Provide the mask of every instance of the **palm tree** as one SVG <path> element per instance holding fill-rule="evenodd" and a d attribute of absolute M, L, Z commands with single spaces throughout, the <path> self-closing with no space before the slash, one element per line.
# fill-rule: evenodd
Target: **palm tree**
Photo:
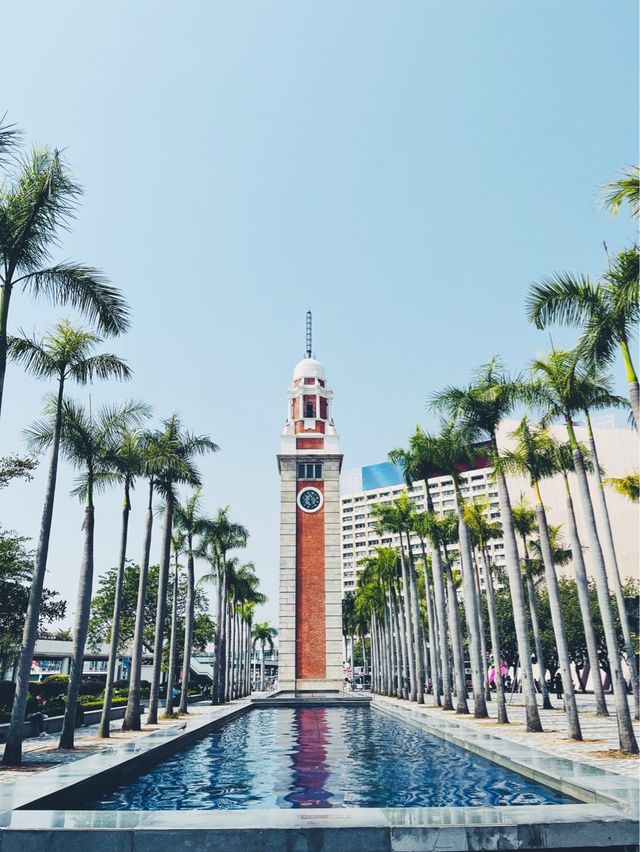
<path fill-rule="evenodd" d="M 530 558 L 529 551 L 529 539 L 533 536 L 537 526 L 535 509 L 527 502 L 525 496 L 521 493 L 519 503 L 512 506 L 512 511 L 514 527 L 521 539 L 523 547 L 523 572 L 527 593 L 537 662 L 540 674 L 540 685 L 543 701 L 543 709 L 553 710 L 553 706 L 550 701 L 549 692 L 545 676 L 546 670 L 542 643 L 534 576 L 535 571 L 533 562 Z"/>
<path fill-rule="evenodd" d="M 408 451 L 394 450 L 389 453 L 389 460 L 402 466 L 408 487 L 412 487 L 414 482 L 423 481 L 426 500 L 426 514 L 413 518 L 414 529 L 422 540 L 427 539 L 431 546 L 431 559 L 435 609 L 438 626 L 438 642 L 440 649 L 440 665 L 443 689 L 443 709 L 449 710 L 453 709 L 451 694 L 451 678 L 448 653 L 447 623 L 441 550 L 441 543 L 433 533 L 437 531 L 427 518 L 435 517 L 433 503 L 428 481 L 434 472 L 433 461 L 431 454 L 431 445 L 421 428 L 417 427 L 415 434 L 410 438 Z M 434 682 L 434 691 L 438 688 Z"/>
<path fill-rule="evenodd" d="M 185 536 L 182 532 L 173 532 L 171 539 L 171 545 L 174 556 L 174 573 L 172 587 L 171 628 L 167 677 L 167 686 L 164 718 L 174 718 L 174 699 L 173 692 L 176 676 L 177 635 L 178 619 L 177 613 L 178 605 L 179 573 L 180 566 L 179 557 L 184 552 Z"/>
<path fill-rule="evenodd" d="M 621 746 L 622 750 L 637 754 L 637 745 L 626 695 L 626 684 L 623 677 L 603 554 L 598 532 L 588 483 L 584 456 L 576 437 L 572 418 L 574 414 L 585 409 L 582 382 L 583 374 L 573 353 L 554 351 L 546 357 L 535 360 L 532 366 L 533 381 L 521 389 L 523 397 L 544 412 L 543 423 L 549 423 L 561 417 L 564 421 L 568 435 L 579 492 L 585 520 L 590 563 L 596 584 L 599 607 L 604 629 L 612 677 Z M 631 653 L 629 663 L 632 674 L 632 683 L 637 709 L 639 693 L 635 657 Z M 620 613 L 620 619 L 624 619 L 624 613 Z"/>
<path fill-rule="evenodd" d="M 385 591 L 384 564 L 381 552 L 390 549 L 378 548 L 376 557 L 366 557 L 359 562 L 361 569 L 357 577 L 355 608 L 364 617 L 369 617 L 371 626 L 372 648 L 372 690 L 380 694 L 391 695 L 393 674 L 391 662 L 392 654 L 392 645 L 389 633 L 390 628 Z M 390 550 L 396 560 L 395 552 Z"/>
<path fill-rule="evenodd" d="M 622 495 L 633 502 L 638 503 L 640 500 L 640 472 L 637 471 L 620 478 L 612 477 L 606 478 L 603 483 L 613 488 Z"/>
<path fill-rule="evenodd" d="M 140 403 L 128 402 L 116 407 L 103 406 L 94 418 L 90 411 L 69 400 L 63 402 L 60 444 L 62 455 L 81 472 L 74 493 L 85 501 L 83 528 L 84 538 L 73 637 L 71 668 L 63 725 L 59 747 L 65 749 L 73 749 L 77 706 L 88 626 L 93 576 L 94 554 L 95 493 L 113 481 L 113 474 L 110 469 L 109 458 L 116 431 L 122 428 L 134 428 L 148 413 L 148 407 Z M 31 446 L 42 448 L 50 446 L 54 438 L 55 420 L 51 417 L 35 424 L 30 430 Z"/>
<path fill-rule="evenodd" d="M 98 336 L 70 325 L 68 321 L 62 320 L 40 340 L 23 337 L 10 338 L 10 356 L 37 378 L 56 379 L 58 384 L 54 405 L 50 460 L 28 607 L 23 631 L 22 646 L 11 718 L 3 759 L 4 765 L 20 765 L 22 758 L 22 735 L 31 667 L 37 634 L 52 523 L 59 457 L 62 416 L 65 389 L 67 381 L 74 381 L 82 385 L 95 379 L 117 378 L 123 380 L 130 378 L 131 371 L 124 361 L 111 354 L 92 355 L 92 350 L 102 340 Z"/>
<path fill-rule="evenodd" d="M 148 483 L 148 491 L 143 540 L 143 550 L 139 573 L 134 634 L 132 645 L 128 699 L 122 727 L 122 731 L 141 730 L 141 678 L 148 574 L 154 515 L 153 501 L 157 488 L 162 493 L 163 483 L 158 474 L 169 464 L 174 448 L 169 436 L 159 431 L 147 431 L 141 436 L 142 458 L 142 472 Z"/>
<path fill-rule="evenodd" d="M 447 590 L 448 614 L 452 648 L 453 662 L 456 686 L 456 714 L 468 714 L 467 691 L 464 660 L 464 649 L 463 645 L 458 590 L 462 582 L 462 576 L 459 571 L 453 572 L 449 548 L 459 542 L 459 527 L 455 514 L 437 519 L 437 524 L 440 530 L 439 535 L 442 544 L 444 556 L 444 568 Z"/>
<path fill-rule="evenodd" d="M 8 155 L 11 155 L 20 140 L 22 135 L 15 125 L 5 123 L 6 113 L 0 117 L 0 163 L 4 162 Z"/>
<path fill-rule="evenodd" d="M 552 477 L 558 472 L 557 455 L 557 444 L 546 429 L 534 427 L 525 416 L 511 436 L 517 439 L 515 450 L 504 453 L 499 463 L 503 470 L 528 477 L 535 496 L 537 523 L 555 639 L 560 665 L 565 701 L 565 709 L 567 717 L 568 734 L 572 739 L 581 740 L 582 738 L 570 667 L 570 659 L 564 625 L 557 578 L 554 563 L 546 515 L 540 492 L 540 483 L 542 479 Z"/>
<path fill-rule="evenodd" d="M 267 621 L 254 624 L 252 631 L 253 643 L 253 647 L 259 643 L 261 656 L 260 661 L 260 672 L 261 690 L 265 691 L 265 648 L 266 644 L 272 651 L 274 646 L 273 639 L 277 634 L 277 630 L 269 625 Z"/>
<path fill-rule="evenodd" d="M 58 234 L 67 227 L 74 215 L 81 189 L 71 178 L 57 151 L 34 147 L 30 155 L 20 158 L 17 172 L 0 185 L 0 410 L 2 405 L 8 346 L 8 318 L 11 297 L 16 284 L 36 297 L 45 296 L 54 303 L 71 305 L 96 322 L 101 333 L 111 335 L 121 334 L 129 328 L 128 308 L 119 291 L 110 285 L 102 273 L 92 267 L 68 262 L 50 265 L 51 249 L 58 244 Z M 6 129 L 4 135 L 6 151 Z"/>
<path fill-rule="evenodd" d="M 482 556 L 483 563 L 487 608 L 489 617 L 492 655 L 496 672 L 495 680 L 497 703 L 497 723 L 508 723 L 508 719 L 503 682 L 500 671 L 502 658 L 499 636 L 498 619 L 488 547 L 489 540 L 502 537 L 502 525 L 498 523 L 492 523 L 485 517 L 489 507 L 488 501 L 476 499 L 466 503 L 464 511 L 465 520 Z"/>
<path fill-rule="evenodd" d="M 609 715 L 606 704 L 600 673 L 600 668 L 595 631 L 594 630 L 586 569 L 574 511 L 573 502 L 569 481 L 568 473 L 574 471 L 573 455 L 568 444 L 563 444 L 558 447 L 558 468 L 563 478 L 566 496 L 567 516 L 572 558 L 588 656 L 592 677 L 596 707 L 596 715 L 604 717 Z"/>
<path fill-rule="evenodd" d="M 245 547 L 249 536 L 247 529 L 229 518 L 229 506 L 217 510 L 217 514 L 205 522 L 198 554 L 210 563 L 212 571 L 201 579 L 201 582 L 215 582 L 217 591 L 216 633 L 212 693 L 212 704 L 224 703 L 226 688 L 227 631 L 227 612 L 229 569 L 228 553 L 232 550 Z"/>
<path fill-rule="evenodd" d="M 110 720 L 115 670 L 118 652 L 120 619 L 128 536 L 129 519 L 131 508 L 131 493 L 136 479 L 142 471 L 143 461 L 140 429 L 130 430 L 120 428 L 114 446 L 108 454 L 107 463 L 112 470 L 114 478 L 118 480 L 123 487 L 123 500 L 120 550 L 114 597 L 114 605 L 109 657 L 105 686 L 103 707 L 98 736 L 107 739 L 110 735 Z"/>
<path fill-rule="evenodd" d="M 611 363 L 619 347 L 625 367 L 632 409 L 636 424 L 640 423 L 640 392 L 637 375 L 630 352 L 630 346 L 636 332 L 640 313 L 639 263 L 638 248 L 634 247 L 619 253 L 603 275 L 600 282 L 594 284 L 587 276 L 568 273 L 555 273 L 532 285 L 527 301 L 528 318 L 537 328 L 542 329 L 553 323 L 581 327 L 583 332 L 576 351 L 588 364 L 603 367 Z"/>
<path fill-rule="evenodd" d="M 608 208 L 612 215 L 617 214 L 623 203 L 628 204 L 632 217 L 637 219 L 640 214 L 640 166 L 635 165 L 623 170 L 621 178 L 605 186 L 604 206 Z"/>
<path fill-rule="evenodd" d="M 250 648 L 253 613 L 257 605 L 262 605 L 267 602 L 266 596 L 259 591 L 259 579 L 256 575 L 255 563 L 249 562 L 241 565 L 233 572 L 231 582 L 231 594 L 236 625 L 236 655 L 237 663 L 233 694 L 235 698 L 241 697 L 250 693 Z"/>
<path fill-rule="evenodd" d="M 496 461 L 499 457 L 497 434 L 500 424 L 512 411 L 517 399 L 517 391 L 521 382 L 518 376 L 509 376 L 498 358 L 494 358 L 474 372 L 471 384 L 465 388 L 448 387 L 431 398 L 431 406 L 459 420 L 469 430 L 476 440 L 488 439 L 498 487 L 506 560 L 520 664 L 525 708 L 526 727 L 528 732 L 541 732 L 542 728 L 537 706 L 531 659 L 528 626 L 520 569 L 518 550 L 512 514 L 510 497 L 505 477 L 496 466 Z"/>
<path fill-rule="evenodd" d="M 413 504 L 405 492 L 389 506 L 379 505 L 373 507 L 373 513 L 382 532 L 390 532 L 398 535 L 400 542 L 400 560 L 402 575 L 405 632 L 404 643 L 406 649 L 410 684 L 410 700 L 424 703 L 424 664 L 420 626 L 415 566 L 411 549 L 410 534 L 412 528 Z M 405 552 L 404 538 L 408 547 Z"/>
<path fill-rule="evenodd" d="M 153 667 L 147 720 L 149 724 L 157 724 L 159 691 L 162 661 L 162 652 L 167 602 L 166 595 L 167 591 L 174 509 L 177 501 L 175 490 L 176 484 L 186 484 L 194 487 L 200 484 L 200 477 L 193 461 L 194 456 L 216 451 L 220 448 L 207 436 L 198 436 L 188 432 L 184 432 L 178 415 L 173 414 L 163 422 L 161 441 L 168 448 L 161 467 L 156 473 L 156 484 L 162 491 L 164 502 L 164 523 L 161 544 L 161 552 L 155 628 Z"/>
<path fill-rule="evenodd" d="M 467 432 L 452 422 L 446 422 L 441 425 L 440 434 L 436 437 L 424 435 L 425 442 L 431 447 L 430 454 L 435 466 L 451 478 L 453 486 L 459 538 L 461 571 L 463 584 L 468 641 L 474 700 L 474 717 L 483 718 L 488 716 L 485 693 L 480 641 L 479 603 L 476 592 L 469 530 L 464 520 L 464 504 L 461 492 L 461 466 L 471 466 L 477 453 L 472 446 Z"/>
<path fill-rule="evenodd" d="M 187 701 L 193 639 L 195 579 L 194 572 L 194 537 L 202 534 L 205 529 L 205 518 L 201 514 L 201 488 L 197 487 L 190 497 L 182 503 L 177 503 L 174 512 L 174 527 L 185 536 L 187 560 L 187 594 L 185 612 L 185 631 L 183 657 L 183 674 L 179 710 L 181 714 L 187 713 Z"/>

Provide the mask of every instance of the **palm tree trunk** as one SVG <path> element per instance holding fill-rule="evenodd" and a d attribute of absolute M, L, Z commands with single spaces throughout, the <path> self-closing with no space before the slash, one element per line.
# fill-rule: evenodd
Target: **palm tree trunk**
<path fill-rule="evenodd" d="M 538 483 L 534 481 L 533 485 L 536 498 L 536 514 L 550 607 L 553 628 L 560 664 L 569 737 L 576 740 L 582 740 L 582 736 L 576 703 L 570 667 L 570 659 L 564 626 L 557 578 L 554 565 L 545 512 L 540 495 Z"/>
<path fill-rule="evenodd" d="M 453 705 L 451 691 L 451 675 L 448 650 L 449 641 L 447 625 L 446 609 L 440 548 L 432 545 L 431 551 L 432 559 L 432 569 L 435 603 L 439 635 L 439 661 L 442 680 L 443 699 L 442 706 L 444 710 L 453 710 Z"/>
<path fill-rule="evenodd" d="M 154 643 L 154 651 L 153 666 L 147 722 L 149 724 L 157 724 L 158 718 L 158 705 L 162 663 L 162 654 L 164 639 L 167 604 L 167 590 L 170 558 L 171 536 L 173 525 L 173 500 L 169 496 L 166 500 L 159 573 Z"/>
<path fill-rule="evenodd" d="M 185 611 L 185 633 L 183 655 L 183 671 L 181 692 L 179 708 L 179 713 L 184 714 L 188 712 L 187 703 L 190 673 L 190 668 L 193 640 L 194 618 L 194 594 L 195 590 L 194 561 L 191 534 L 188 539 L 187 580 L 187 589 Z"/>
<path fill-rule="evenodd" d="M 7 277 L 4 284 L 0 288 L 0 412 L 2 407 L 7 358 L 7 344 L 8 316 L 10 301 L 12 290 L 12 285 Z M 22 726 L 23 719 L 19 722 Z M 7 738 L 7 746 L 9 741 Z"/>
<path fill-rule="evenodd" d="M 417 694 L 417 704 L 424 704 L 425 684 L 425 663 L 421 631 L 419 607 L 417 584 L 415 565 L 411 548 L 410 534 L 406 530 L 408 565 L 408 575 L 410 596 L 411 622 L 413 641 L 415 652 L 415 686 Z M 428 596 L 428 585 L 426 585 Z"/>
<path fill-rule="evenodd" d="M 491 701 L 491 691 L 489 687 L 487 664 L 488 658 L 486 646 L 485 626 L 484 625 L 481 602 L 481 589 L 479 571 L 477 560 L 474 549 L 472 549 L 473 571 L 474 582 L 477 604 L 477 614 L 480 631 L 481 663 L 481 670 L 484 687 L 486 701 Z"/>
<path fill-rule="evenodd" d="M 390 601 L 385 593 L 384 598 L 384 625 L 383 646 L 386 658 L 387 677 L 386 688 L 386 695 L 391 697 L 395 692 L 395 675 L 394 658 L 395 648 L 392 633 L 393 627 L 392 622 Z"/>
<path fill-rule="evenodd" d="M 588 582 L 581 544 L 579 538 L 568 478 L 565 474 L 564 479 L 567 496 L 567 513 L 570 545 L 578 595 L 589 662 L 592 676 L 597 716 L 605 717 L 609 715 L 607 708 L 600 672 L 600 666 L 590 604 Z"/>
<path fill-rule="evenodd" d="M 456 590 L 454 586 L 450 562 L 446 557 L 445 564 L 449 610 L 449 627 L 453 652 L 456 689 L 456 714 L 469 714 L 464 667 L 464 656 L 461 631 L 459 607 Z"/>
<path fill-rule="evenodd" d="M 396 623 L 398 631 L 399 646 L 402 674 L 401 681 L 402 697 L 408 700 L 410 697 L 410 677 L 409 652 L 407 644 L 407 627 L 405 619 L 405 601 L 400 591 L 394 587 Z"/>
<path fill-rule="evenodd" d="M 2 762 L 6 765 L 20 765 L 22 761 L 22 740 L 31 668 L 37 636 L 52 522 L 57 476 L 61 429 L 64 380 L 61 376 L 58 391 L 52 445 L 52 452 L 48 473 L 40 529 L 27 610 L 22 638 L 22 648 L 19 661 L 16 686 L 9 728 Z"/>
<path fill-rule="evenodd" d="M 501 674 L 501 664 L 502 660 L 500 644 L 499 630 L 494 586 L 486 544 L 483 543 L 482 550 L 484 569 L 485 588 L 486 592 L 491 641 L 492 655 L 494 660 L 497 707 L 497 721 L 501 724 L 508 724 L 508 719 L 503 681 Z"/>
<path fill-rule="evenodd" d="M 408 698 L 412 701 L 417 701 L 417 685 L 416 660 L 419 649 L 413 646 L 412 629 L 412 606 L 408 567 L 401 532 L 400 537 L 400 549 L 402 582 L 401 613 L 403 636 L 403 643 L 409 678 L 409 687 Z"/>
<path fill-rule="evenodd" d="M 125 483 L 124 504 L 122 514 L 121 541 L 119 560 L 114 597 L 114 605 L 110 648 L 104 695 L 103 707 L 98 735 L 101 738 L 110 738 L 110 720 L 113 690 L 113 685 L 118 651 L 120 618 L 124 577 L 130 508 L 129 484 L 127 479 Z"/>
<path fill-rule="evenodd" d="M 436 620 L 435 609 L 435 602 L 432 598 L 430 585 L 428 565 L 424 542 L 421 538 L 421 545 L 424 564 L 425 584 L 425 592 L 427 608 L 429 647 L 429 659 L 431 672 L 432 692 L 433 702 L 434 706 L 441 706 L 441 681 L 439 659 L 441 659 L 442 653 L 438 646 L 439 627 Z"/>
<path fill-rule="evenodd" d="M 475 589 L 469 532 L 462 516 L 462 504 L 461 497 L 458 493 L 456 502 L 457 508 L 461 563 L 464 591 L 465 613 L 468 630 L 468 640 L 472 679 L 474 703 L 474 718 L 486 718 L 488 714 L 482 677 L 482 665 L 479 638 L 480 628 L 477 615 L 478 605 Z"/>
<path fill-rule="evenodd" d="M 396 697 L 400 698 L 404 697 L 403 690 L 404 672 L 400 634 L 398 623 L 397 601 L 390 583 L 389 595 L 390 603 L 390 637 L 394 644 L 395 656 L 395 685 L 394 683 Z"/>
<path fill-rule="evenodd" d="M 628 666 L 630 671 L 635 710 L 635 719 L 640 718 L 640 686 L 638 676 L 638 668 L 630 628 L 615 549 L 606 497 L 600 471 L 597 451 L 589 414 L 585 411 L 588 432 L 589 446 L 593 463 L 593 473 L 596 483 L 595 495 L 601 522 L 603 550 L 607 575 L 615 595 L 623 635 Z"/>
<path fill-rule="evenodd" d="M 633 415 L 638 428 L 640 428 L 640 390 L 637 375 L 635 371 L 629 350 L 629 345 L 627 339 L 623 338 L 619 341 L 623 357 L 629 389 L 629 394 Z"/>
<path fill-rule="evenodd" d="M 59 745 L 60 749 L 73 749 L 78 698 L 83 669 L 84 653 L 88 628 L 93 577 L 94 549 L 94 511 L 91 484 L 89 484 L 89 491 L 83 524 L 84 533 L 83 554 L 79 580 L 70 675 L 62 730 Z"/>
<path fill-rule="evenodd" d="M 221 673 L 221 667 L 220 662 L 221 658 L 222 636 L 222 610 L 223 588 L 223 572 L 218 565 L 218 573 L 216 587 L 217 602 L 216 609 L 216 633 L 214 655 L 212 693 L 212 704 L 216 705 L 221 703 L 220 683 Z"/>
<path fill-rule="evenodd" d="M 526 731 L 531 732 L 542 732 L 542 726 L 539 715 L 536 699 L 525 605 L 518 552 L 510 499 L 505 477 L 501 471 L 496 471 L 496 478 L 499 494 L 501 520 L 503 531 L 503 537 L 516 636 L 521 668 L 522 687 L 525 707 Z M 499 455 L 495 433 L 492 437 L 494 453 Z"/>
<path fill-rule="evenodd" d="M 178 588 L 179 575 L 178 562 L 178 555 L 176 552 L 175 559 L 172 598 L 171 623 L 171 635 L 170 639 L 165 709 L 164 718 L 172 718 L 174 715 L 174 705 L 173 690 L 176 677 L 177 624 L 177 610 Z"/>
<path fill-rule="evenodd" d="M 260 675 L 261 691 L 265 691 L 265 641 L 261 639 L 260 646 L 261 650 L 260 669 Z"/>
<path fill-rule="evenodd" d="M 571 422 L 567 417 L 567 427 L 573 449 L 574 464 L 587 532 L 587 542 L 593 575 L 595 579 L 601 618 L 604 630 L 616 708 L 620 746 L 623 751 L 630 753 L 639 753 L 628 703 L 626 685 L 622 671 L 604 561 L 597 532 L 596 524 L 582 454 L 578 448 Z"/>
<path fill-rule="evenodd" d="M 226 559 L 223 559 L 223 576 L 222 599 L 220 644 L 219 691 L 219 703 L 225 703 L 226 699 L 226 664 L 228 653 L 228 639 L 226 614 L 227 608 L 228 586 L 228 581 Z"/>
<path fill-rule="evenodd" d="M 122 727 L 122 731 L 141 730 L 141 675 L 146 604 L 147 583 L 153 522 L 153 500 L 154 484 L 151 478 L 149 485 L 149 493 L 143 545 L 143 555 L 140 569 L 136 611 L 136 616 L 131 661 L 128 700 Z"/>
<path fill-rule="evenodd" d="M 231 627 L 231 603 L 228 599 L 225 609 L 225 646 L 226 650 L 225 659 L 225 679 L 224 692 L 225 702 L 229 702 L 230 696 L 231 665 L 233 650 Z"/>
<path fill-rule="evenodd" d="M 541 689 L 543 701 L 543 709 L 553 710 L 545 677 L 546 672 L 546 668 L 542 645 L 537 603 L 536 593 L 532 577 L 527 572 L 525 580 L 529 605 L 536 656 L 540 673 L 541 683 Z M 524 557 L 527 563 L 528 558 Z"/>

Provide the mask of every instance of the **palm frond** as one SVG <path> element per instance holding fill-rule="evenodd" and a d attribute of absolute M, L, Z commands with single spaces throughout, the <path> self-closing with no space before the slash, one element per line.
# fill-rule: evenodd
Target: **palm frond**
<path fill-rule="evenodd" d="M 599 306 L 600 296 L 597 286 L 593 284 L 587 276 L 580 274 L 576 275 L 566 272 L 552 274 L 532 284 L 525 302 L 528 320 L 539 329 L 544 329 L 548 324 L 555 323 L 571 326 L 584 324 L 592 313 Z"/>
<path fill-rule="evenodd" d="M 618 213 L 623 204 L 628 204 L 633 218 L 638 218 L 640 214 L 640 166 L 634 165 L 622 171 L 622 177 L 615 181 L 608 183 L 604 188 L 604 195 L 602 204 L 613 216 Z"/>
<path fill-rule="evenodd" d="M 104 275 L 94 268 L 74 263 L 62 263 L 51 267 L 30 272 L 18 279 L 22 284 L 24 289 L 30 289 L 35 296 L 44 296 L 55 304 L 71 305 L 80 311 L 96 324 L 102 333 L 113 336 L 126 332 L 130 325 L 128 305 L 118 289 L 112 286 Z"/>
<path fill-rule="evenodd" d="M 113 354 L 104 353 L 99 355 L 91 356 L 71 365 L 70 372 L 74 379 L 82 384 L 93 381 L 94 378 L 105 380 L 112 378 L 120 380 L 129 380 L 133 374 L 131 369 L 124 360 Z"/>
<path fill-rule="evenodd" d="M 31 338 L 24 336 L 12 336 L 7 339 L 8 355 L 13 361 L 19 364 L 36 378 L 50 378 L 55 375 L 58 369 L 58 365 L 41 342 L 35 338 Z"/>

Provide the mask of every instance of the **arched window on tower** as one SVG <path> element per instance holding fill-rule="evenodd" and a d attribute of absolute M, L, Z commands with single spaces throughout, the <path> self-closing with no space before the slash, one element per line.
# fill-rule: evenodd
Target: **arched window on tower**
<path fill-rule="evenodd" d="M 305 403 L 305 418 L 314 418 L 315 416 L 314 411 L 314 407 L 313 402 L 309 401 Z"/>

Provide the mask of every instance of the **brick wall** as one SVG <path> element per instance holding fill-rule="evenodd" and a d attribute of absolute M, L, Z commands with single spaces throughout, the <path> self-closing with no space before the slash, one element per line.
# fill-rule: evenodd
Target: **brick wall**
<path fill-rule="evenodd" d="M 296 557 L 297 569 L 296 592 L 296 677 L 300 679 L 323 679 L 326 675 L 325 596 L 325 554 L 324 507 L 313 513 L 305 513 L 296 504 Z M 323 482 L 314 482 L 299 483 L 298 492 L 311 484 L 323 493 Z"/>

